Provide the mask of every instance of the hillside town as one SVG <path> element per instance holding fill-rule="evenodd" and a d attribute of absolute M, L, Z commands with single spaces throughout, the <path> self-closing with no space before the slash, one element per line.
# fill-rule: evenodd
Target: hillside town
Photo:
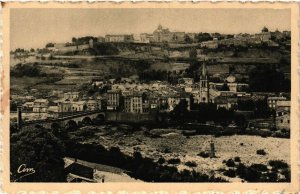
<path fill-rule="evenodd" d="M 247 33 L 229 34 L 200 32 L 196 33 L 177 31 L 159 25 L 153 32 L 136 34 L 108 34 L 101 36 L 70 37 L 70 42 L 56 43 L 50 40 L 43 48 L 17 49 L 11 51 L 11 86 L 10 103 L 11 135 L 15 151 L 18 146 L 15 135 L 34 131 L 49 133 L 56 137 L 68 148 L 62 155 L 63 163 L 56 178 L 62 182 L 144 181 L 155 182 L 286 182 L 290 180 L 289 159 L 285 147 L 289 146 L 290 133 L 291 93 L 291 31 L 271 31 L 265 26 L 259 32 L 251 34 Z"/>
<path fill-rule="evenodd" d="M 22 106 L 23 111 L 29 113 L 38 113 L 36 119 L 58 118 L 68 114 L 74 114 L 77 112 L 101 110 L 110 111 L 116 111 L 139 114 L 146 114 L 157 111 L 170 112 L 183 100 L 187 102 L 187 110 L 193 110 L 193 104 L 206 103 L 212 103 L 216 104 L 217 108 L 223 108 L 236 111 L 242 114 L 248 115 L 252 112 L 239 110 L 239 103 L 247 101 L 256 102 L 254 101 L 265 100 L 270 110 L 276 111 L 276 123 L 273 123 L 280 129 L 288 129 L 290 122 L 290 96 L 286 93 L 261 93 L 259 92 L 249 93 L 249 84 L 237 82 L 235 75 L 230 75 L 221 82 L 217 83 L 209 81 L 205 64 L 201 68 L 200 82 L 196 82 L 191 78 L 181 78 L 175 86 L 166 82 L 156 81 L 149 83 L 139 83 L 127 78 L 123 78 L 117 82 L 115 79 L 107 80 L 94 80 L 90 82 L 91 87 L 100 89 L 105 88 L 107 89 L 105 93 L 96 95 L 91 97 L 78 91 L 65 92 L 60 90 L 56 90 L 49 92 L 47 98 L 37 99 L 33 96 L 26 96 L 22 97 L 12 96 L 12 98 L 20 99 L 24 102 Z"/>
<path fill-rule="evenodd" d="M 171 112 L 182 100 L 187 101 L 187 110 L 195 110 L 195 104 L 204 103 L 212 103 L 216 105 L 217 109 L 222 108 L 233 111 L 246 117 L 247 119 L 254 115 L 254 110 L 246 110 L 242 107 L 244 102 L 248 102 L 254 103 L 258 101 L 265 101 L 270 111 L 275 111 L 268 116 L 275 118 L 269 126 L 275 126 L 280 129 L 288 129 L 290 120 L 289 116 L 290 108 L 290 97 L 288 93 L 284 91 L 280 92 L 253 92 L 249 86 L 249 82 L 246 76 L 235 72 L 234 68 L 227 72 L 222 74 L 214 72 L 208 72 L 207 66 L 217 61 L 208 57 L 202 58 L 200 53 L 200 60 L 204 60 L 198 69 L 198 78 L 180 76 L 176 82 L 153 80 L 147 83 L 133 76 L 107 79 L 99 78 L 88 79 L 89 87 L 97 91 L 103 91 L 92 95 L 76 90 L 58 90 L 48 91 L 44 98 L 40 98 L 30 95 L 27 96 L 11 95 L 12 104 L 16 104 L 21 105 L 24 113 L 26 112 L 24 119 L 31 120 L 57 118 L 79 112 L 100 110 L 107 111 L 114 111 L 138 114 L 147 114 L 155 112 Z M 72 38 L 72 43 L 57 44 L 51 43 L 47 44 L 45 49 L 41 49 L 37 52 L 32 50 L 35 56 L 39 57 L 42 50 L 43 56 L 48 56 L 44 52 L 49 52 L 52 57 L 59 54 L 77 50 L 83 51 L 94 46 L 94 41 L 98 42 L 119 43 L 144 43 L 141 45 L 154 43 L 175 44 L 180 44 L 180 46 L 197 44 L 200 40 L 199 48 L 216 49 L 222 46 L 245 47 L 251 45 L 263 45 L 269 47 L 279 47 L 278 40 L 285 40 L 284 45 L 290 45 L 290 32 L 286 31 L 281 32 L 277 31 L 270 33 L 266 27 L 259 33 L 251 35 L 247 34 L 224 35 L 217 33 L 208 34 L 202 33 L 198 34 L 194 33 L 177 32 L 173 32 L 159 25 L 155 31 L 151 34 L 142 33 L 138 36 L 130 35 L 108 35 L 101 37 Z M 22 50 L 18 50 L 13 53 L 15 57 L 29 53 Z M 183 57 L 182 52 L 175 51 L 171 51 L 170 57 L 177 54 L 178 56 Z M 29 93 L 34 94 L 36 89 L 32 88 Z M 198 49 L 195 55 L 199 60 Z M 201 38 L 206 40 L 201 42 Z"/>

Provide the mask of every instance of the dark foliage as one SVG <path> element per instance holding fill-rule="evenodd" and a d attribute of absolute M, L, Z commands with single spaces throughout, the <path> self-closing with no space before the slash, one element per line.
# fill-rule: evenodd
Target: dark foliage
<path fill-rule="evenodd" d="M 188 161 L 184 164 L 187 166 L 192 167 L 197 167 L 197 166 L 196 162 L 192 161 Z"/>
<path fill-rule="evenodd" d="M 41 72 L 40 68 L 35 65 L 23 64 L 18 64 L 10 71 L 11 76 L 20 77 L 26 76 L 31 77 L 36 77 L 45 76 L 46 74 Z"/>
<path fill-rule="evenodd" d="M 264 151 L 266 150 L 260 149 L 256 151 L 256 154 L 261 155 L 265 155 L 268 154 Z"/>
<path fill-rule="evenodd" d="M 236 176 L 236 174 L 235 170 L 231 169 L 226 170 L 223 174 L 224 174 L 224 175 L 232 178 Z"/>
<path fill-rule="evenodd" d="M 240 157 L 235 157 L 234 160 L 236 162 L 241 162 L 241 161 Z"/>
<path fill-rule="evenodd" d="M 291 90 L 291 81 L 288 79 L 286 79 L 283 73 L 278 71 L 273 67 L 267 66 L 258 66 L 252 70 L 249 74 L 249 86 L 251 90 L 251 91 L 258 92 L 290 92 Z"/>
<path fill-rule="evenodd" d="M 203 151 L 199 153 L 198 156 L 202 157 L 203 158 L 208 158 L 209 157 L 209 153 Z"/>
<path fill-rule="evenodd" d="M 288 164 L 280 160 L 270 160 L 269 163 L 269 165 L 276 169 L 283 169 L 288 168 Z"/>
<path fill-rule="evenodd" d="M 181 162 L 179 158 L 173 158 L 168 160 L 168 164 L 180 164 L 180 162 Z"/>
<path fill-rule="evenodd" d="M 144 158 L 139 152 L 135 152 L 133 157 L 128 156 L 114 149 L 110 149 L 108 152 L 102 145 L 82 144 L 75 143 L 70 141 L 67 146 L 70 151 L 68 154 L 69 156 L 88 161 L 93 162 L 105 164 L 118 167 L 128 171 L 127 173 L 131 176 L 135 178 L 140 179 L 147 182 L 208 182 L 225 182 L 225 180 L 221 178 L 217 178 L 213 176 L 209 177 L 208 175 L 203 174 L 193 171 L 184 170 L 179 173 L 176 167 L 164 166 L 154 162 L 149 158 Z M 178 159 L 171 159 L 172 163 L 178 163 Z"/>
<path fill-rule="evenodd" d="M 235 166 L 235 162 L 231 159 L 230 159 L 226 161 L 226 166 L 230 167 L 234 167 Z"/>
<path fill-rule="evenodd" d="M 93 51 L 94 49 L 94 54 L 97 55 L 115 55 L 119 54 L 119 50 L 118 49 L 114 44 L 108 43 L 96 43 L 98 44 L 94 44 Z"/>
<path fill-rule="evenodd" d="M 36 128 L 24 129 L 17 133 L 11 135 L 11 140 L 10 138 L 11 146 L 10 163 L 11 181 L 24 182 L 62 182 L 66 181 L 64 171 L 64 162 L 62 159 L 64 155 L 64 146 L 61 140 L 59 139 L 51 133 L 51 130 L 41 127 Z M 32 175 L 22 177 L 23 174 L 17 173 L 17 170 L 21 164 L 26 164 L 26 167 L 35 169 L 35 173 L 31 174 Z"/>

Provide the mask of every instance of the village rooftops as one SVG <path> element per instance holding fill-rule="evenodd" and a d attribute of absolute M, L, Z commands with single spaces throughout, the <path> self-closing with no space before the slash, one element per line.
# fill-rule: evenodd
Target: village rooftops
<path fill-rule="evenodd" d="M 45 103 L 49 101 L 46 99 L 37 99 L 33 102 Z"/>
<path fill-rule="evenodd" d="M 121 93 L 121 90 L 109 90 L 106 92 L 111 94 L 114 93 Z"/>
<path fill-rule="evenodd" d="M 279 96 L 281 97 L 268 97 L 268 100 L 277 100 L 281 101 L 282 100 L 286 100 L 286 97 Z"/>
<path fill-rule="evenodd" d="M 75 104 L 82 105 L 86 103 L 86 101 L 74 101 L 73 103 Z"/>
<path fill-rule="evenodd" d="M 283 100 L 281 101 L 277 101 L 276 103 L 277 107 L 290 107 L 291 106 L 290 103 L 292 102 Z"/>

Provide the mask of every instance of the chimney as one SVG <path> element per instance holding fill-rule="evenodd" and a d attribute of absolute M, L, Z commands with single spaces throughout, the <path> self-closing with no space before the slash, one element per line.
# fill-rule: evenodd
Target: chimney
<path fill-rule="evenodd" d="M 17 124 L 18 130 L 21 130 L 22 128 L 22 108 L 23 107 L 19 106 L 17 108 Z"/>

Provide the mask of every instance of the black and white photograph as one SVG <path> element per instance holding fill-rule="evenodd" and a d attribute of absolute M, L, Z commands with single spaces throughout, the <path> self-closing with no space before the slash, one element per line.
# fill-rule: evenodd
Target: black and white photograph
<path fill-rule="evenodd" d="M 10 83 L 9 108 L 10 112 L 9 145 L 10 182 L 109 183 L 116 182 L 189 183 L 291 183 L 291 13 L 291 9 L 254 8 L 248 9 L 220 8 L 216 9 L 184 8 L 79 8 L 16 8 L 10 10 L 10 43 L 9 58 Z"/>

